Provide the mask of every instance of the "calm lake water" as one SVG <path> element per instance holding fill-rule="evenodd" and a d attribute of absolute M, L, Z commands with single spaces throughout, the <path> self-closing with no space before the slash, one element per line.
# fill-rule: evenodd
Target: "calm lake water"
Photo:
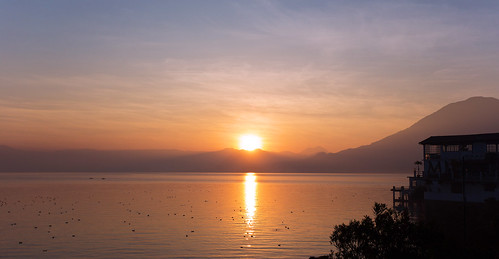
<path fill-rule="evenodd" d="M 390 188 L 394 185 L 404 185 L 407 181 L 406 175 L 394 174 L 283 174 L 261 173 L 50 173 L 0 173 L 0 257 L 86 257 L 113 258 L 136 257 L 174 257 L 178 258 L 225 257 L 235 258 L 250 257 L 306 258 L 326 254 L 330 251 L 329 237 L 334 225 L 371 215 L 374 201 L 392 204 Z"/>

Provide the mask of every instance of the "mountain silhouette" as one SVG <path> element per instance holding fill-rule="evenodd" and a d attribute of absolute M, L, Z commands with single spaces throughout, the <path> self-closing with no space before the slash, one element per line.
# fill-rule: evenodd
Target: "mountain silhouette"
<path fill-rule="evenodd" d="M 408 128 L 368 145 L 342 151 L 337 153 L 317 156 L 306 166 L 316 167 L 310 169 L 318 171 L 323 171 L 330 165 L 330 171 L 347 172 L 401 172 L 411 170 L 415 160 L 422 160 L 422 148 L 418 143 L 428 137 L 438 135 L 449 135 L 472 134 L 488 133 L 499 132 L 499 100 L 494 98 L 482 97 L 473 97 L 466 100 L 450 104 L 445 106 L 431 115 L 425 117 Z"/>
<path fill-rule="evenodd" d="M 0 172 L 72 172 L 184 172 L 245 172 L 249 171 L 260 172 L 403 172 L 407 173 L 412 170 L 414 162 L 422 159 L 422 148 L 418 143 L 428 137 L 438 135 L 450 135 L 492 133 L 499 132 L 499 99 L 487 97 L 473 97 L 466 100 L 447 105 L 434 113 L 420 120 L 408 128 L 368 145 L 345 150 L 335 153 L 326 153 L 322 147 L 308 149 L 299 154 L 284 152 L 277 153 L 261 150 L 250 151 L 231 149 L 232 148 L 210 152 L 194 152 L 174 150 L 138 150 L 108 151 L 87 149 L 83 150 L 36 151 L 19 150 L 0 145 Z"/>
<path fill-rule="evenodd" d="M 324 147 L 320 146 L 316 146 L 318 147 L 308 148 L 306 149 L 299 153 L 299 154 L 309 156 L 315 155 L 319 153 L 326 153 L 327 151 Z"/>

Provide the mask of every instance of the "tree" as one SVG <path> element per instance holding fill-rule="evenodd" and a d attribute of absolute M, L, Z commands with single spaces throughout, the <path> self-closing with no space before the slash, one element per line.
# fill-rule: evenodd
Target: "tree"
<path fill-rule="evenodd" d="M 335 226 L 332 235 L 330 236 L 331 244 L 337 249 L 331 252 L 330 257 L 337 258 L 425 258 L 432 257 L 428 245 L 432 238 L 426 227 L 421 224 L 412 222 L 407 211 L 399 212 L 386 206 L 385 204 L 375 203 L 373 210 L 375 215 L 374 220 L 366 215 L 361 221 L 353 220 L 347 225 L 343 224 Z"/>

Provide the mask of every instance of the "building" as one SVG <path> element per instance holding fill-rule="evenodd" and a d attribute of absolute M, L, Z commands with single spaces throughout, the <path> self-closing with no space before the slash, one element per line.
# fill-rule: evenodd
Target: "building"
<path fill-rule="evenodd" d="M 423 147 L 423 162 L 416 162 L 418 169 L 415 169 L 413 176 L 409 177 L 409 187 L 393 188 L 394 203 L 420 199 L 428 200 L 482 202 L 489 200 L 499 200 L 499 132 L 490 134 L 461 135 L 441 136 L 432 136 L 420 142 Z M 423 165 L 423 171 L 419 170 L 419 165 Z"/>

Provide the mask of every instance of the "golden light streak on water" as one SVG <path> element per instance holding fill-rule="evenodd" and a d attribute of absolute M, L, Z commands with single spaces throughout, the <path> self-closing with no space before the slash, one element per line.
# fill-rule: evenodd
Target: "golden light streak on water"
<path fill-rule="evenodd" d="M 254 173 L 247 173 L 245 177 L 245 197 L 246 213 L 246 217 L 245 219 L 247 227 L 246 236 L 247 234 L 247 239 L 254 235 L 254 228 L 256 208 L 257 196 L 256 198 L 257 192 L 257 186 L 256 177 Z"/>

